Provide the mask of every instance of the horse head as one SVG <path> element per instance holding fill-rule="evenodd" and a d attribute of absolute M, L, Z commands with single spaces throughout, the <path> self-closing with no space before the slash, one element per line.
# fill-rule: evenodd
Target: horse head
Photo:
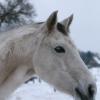
<path fill-rule="evenodd" d="M 37 45 L 34 56 L 33 57 L 33 64 L 35 68 L 36 73 L 44 80 L 59 90 L 65 93 L 67 93 L 75 97 L 75 100 L 79 99 L 80 100 L 94 100 L 94 99 L 96 92 L 96 85 L 95 81 L 93 77 L 84 63 L 81 58 L 77 49 L 77 48 L 71 38 L 69 33 L 70 27 L 71 24 L 73 19 L 73 15 L 72 15 L 68 17 L 64 20 L 60 22 L 58 22 L 57 17 L 57 11 L 56 11 L 52 13 L 46 21 L 42 24 L 41 25 L 37 31 L 38 35 L 37 41 Z"/>

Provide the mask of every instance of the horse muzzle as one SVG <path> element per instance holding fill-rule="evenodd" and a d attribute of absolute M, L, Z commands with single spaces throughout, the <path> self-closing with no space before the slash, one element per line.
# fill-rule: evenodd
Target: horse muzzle
<path fill-rule="evenodd" d="M 95 88 L 93 85 L 89 85 L 86 91 L 87 92 L 83 92 L 83 90 L 79 87 L 75 88 L 76 95 L 75 99 L 78 100 L 95 100 L 96 89 Z"/>

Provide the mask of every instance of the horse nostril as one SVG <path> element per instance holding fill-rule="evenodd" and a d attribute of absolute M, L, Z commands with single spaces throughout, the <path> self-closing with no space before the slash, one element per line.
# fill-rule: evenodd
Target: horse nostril
<path fill-rule="evenodd" d="M 88 91 L 89 97 L 93 97 L 95 93 L 95 88 L 91 83 L 88 88 Z"/>
<path fill-rule="evenodd" d="M 75 88 L 75 91 L 78 97 L 80 97 L 81 100 L 88 100 L 86 95 L 84 95 L 84 94 L 80 88 Z"/>
<path fill-rule="evenodd" d="M 93 100 L 95 95 L 96 89 L 94 85 L 91 84 L 87 87 L 89 88 L 85 91 L 84 92 L 82 88 L 77 88 L 79 87 L 75 88 L 76 95 L 81 99 L 79 100 Z M 86 93 L 86 91 L 87 91 L 87 92 Z"/>
<path fill-rule="evenodd" d="M 82 97 L 82 94 L 80 89 L 76 88 L 75 87 L 75 91 L 78 96 Z"/>

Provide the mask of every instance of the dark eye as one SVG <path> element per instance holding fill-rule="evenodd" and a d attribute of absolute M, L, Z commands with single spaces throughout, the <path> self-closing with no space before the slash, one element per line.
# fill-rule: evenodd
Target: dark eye
<path fill-rule="evenodd" d="M 65 49 L 61 46 L 57 46 L 55 49 L 56 52 L 59 53 L 65 53 Z"/>

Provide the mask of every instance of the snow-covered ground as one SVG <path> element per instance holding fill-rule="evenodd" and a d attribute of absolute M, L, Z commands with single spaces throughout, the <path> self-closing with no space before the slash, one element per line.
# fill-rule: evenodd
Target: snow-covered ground
<path fill-rule="evenodd" d="M 37 79 L 34 83 L 33 85 L 33 82 L 30 82 L 27 84 L 22 85 L 19 89 L 16 90 L 10 98 L 9 100 L 73 100 L 73 98 L 71 96 L 61 93 L 58 91 L 54 92 L 54 91 L 53 87 L 50 86 L 46 83 L 42 81 L 40 84 Z M 96 79 L 97 83 L 97 90 L 98 88 L 97 92 L 98 91 L 96 96 L 96 100 L 99 100 L 100 98 L 100 68 L 96 69 L 95 68 L 90 70 L 94 75 Z"/>

